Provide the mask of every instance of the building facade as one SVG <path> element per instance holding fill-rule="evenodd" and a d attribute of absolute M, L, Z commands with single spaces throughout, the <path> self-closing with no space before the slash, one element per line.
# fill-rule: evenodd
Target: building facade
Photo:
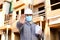
<path fill-rule="evenodd" d="M 42 30 L 44 34 L 44 40 L 60 40 L 59 37 L 60 39 L 60 33 L 59 35 L 60 31 L 60 26 L 59 28 L 60 24 L 60 20 L 59 22 L 60 18 L 60 0 L 54 1 L 56 0 L 30 0 L 32 1 L 29 0 L 25 1 L 27 0 L 22 1 L 24 0 L 2 0 L 0 4 L 0 19 L 1 17 L 0 24 L 0 40 L 19 40 L 20 38 L 18 29 L 16 28 L 16 24 L 17 22 L 20 18 L 21 14 L 24 14 L 25 8 L 28 7 L 31 9 L 32 9 L 33 13 L 33 22 L 41 26 L 42 26 Z M 30 5 L 27 5 L 28 4 Z M 12 9 L 11 10 L 11 8 L 12 8 Z M 13 11 L 12 12 L 12 10 L 13 10 Z M 2 21 L 1 22 L 1 20 L 2 20 Z M 48 38 L 47 39 L 47 37 L 48 37 Z"/>

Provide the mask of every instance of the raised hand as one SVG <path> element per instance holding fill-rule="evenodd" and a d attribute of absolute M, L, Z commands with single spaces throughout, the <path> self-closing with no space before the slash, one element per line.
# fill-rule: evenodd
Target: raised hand
<path fill-rule="evenodd" d="M 20 21 L 20 23 L 24 24 L 25 22 L 25 14 L 22 14 L 19 21 Z"/>

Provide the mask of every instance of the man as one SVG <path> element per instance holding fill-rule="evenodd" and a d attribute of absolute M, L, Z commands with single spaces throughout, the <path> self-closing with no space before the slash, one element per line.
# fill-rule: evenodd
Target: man
<path fill-rule="evenodd" d="M 20 40 L 38 40 L 38 37 L 36 33 L 38 32 L 35 33 L 36 29 L 35 31 L 35 27 L 37 30 L 36 26 L 37 25 L 33 23 L 32 20 L 32 10 L 28 9 L 26 9 L 25 13 L 21 15 L 19 22 L 17 22 L 17 28 L 19 29 L 20 33 Z M 38 27 L 42 28 L 40 26 Z M 42 31 L 41 29 L 39 30 Z M 27 12 L 27 13 L 26 14 L 26 12 Z"/>

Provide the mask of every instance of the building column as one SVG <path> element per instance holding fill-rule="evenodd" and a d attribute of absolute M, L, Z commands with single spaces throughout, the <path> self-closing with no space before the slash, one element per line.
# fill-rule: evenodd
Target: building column
<path fill-rule="evenodd" d="M 50 28 L 48 24 L 48 19 L 45 24 L 44 35 L 44 40 L 50 40 Z"/>
<path fill-rule="evenodd" d="M 5 33 L 4 31 L 1 35 L 1 40 L 5 40 Z"/>
<path fill-rule="evenodd" d="M 45 0 L 45 16 L 46 18 L 45 19 L 46 23 L 45 24 L 44 35 L 44 40 L 50 40 L 51 39 L 50 36 L 50 29 L 48 19 L 49 16 L 47 16 L 51 13 L 51 9 L 50 0 Z"/>
<path fill-rule="evenodd" d="M 12 30 L 11 35 L 11 40 L 14 40 L 14 32 Z"/>
<path fill-rule="evenodd" d="M 2 12 L 0 12 L 0 27 L 4 26 L 4 13 Z"/>
<path fill-rule="evenodd" d="M 20 8 L 19 13 L 18 20 L 20 20 L 21 13 L 21 9 Z"/>
<path fill-rule="evenodd" d="M 16 20 L 16 11 L 14 10 L 12 14 L 12 20 Z"/>
<path fill-rule="evenodd" d="M 8 27 L 6 30 L 6 40 L 8 40 Z"/>

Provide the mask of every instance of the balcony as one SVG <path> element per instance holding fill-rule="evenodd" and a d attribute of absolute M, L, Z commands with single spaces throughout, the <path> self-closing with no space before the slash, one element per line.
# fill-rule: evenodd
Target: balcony
<path fill-rule="evenodd" d="M 40 10 L 42 11 L 35 12 L 33 15 L 33 21 L 36 22 L 41 20 L 40 16 L 44 16 L 45 13 L 42 13 L 46 10 Z"/>
<path fill-rule="evenodd" d="M 11 14 L 7 16 L 9 17 L 6 18 L 10 18 L 4 21 L 4 18 L 2 13 L 0 13 L 0 19 L 1 17 L 0 24 L 0 30 L 6 30 L 8 28 L 11 30 L 15 31 L 13 32 L 18 32 L 18 29 L 16 27 L 17 20 L 12 20 L 11 16 L 12 18 Z M 7 27 L 7 25 L 8 25 L 8 26 Z"/>
<path fill-rule="evenodd" d="M 16 24 L 18 20 L 14 20 L 13 22 L 10 18 L 10 20 L 4 21 L 4 26 L 2 27 L 0 27 L 1 30 L 6 30 L 7 28 L 13 31 L 14 32 L 19 32 L 17 28 L 16 29 Z M 8 26 L 7 27 L 7 25 L 8 25 Z"/>
<path fill-rule="evenodd" d="M 35 22 L 40 21 L 40 17 L 39 14 L 33 14 L 33 22 Z"/>
<path fill-rule="evenodd" d="M 59 25 L 60 27 L 60 9 L 55 9 L 57 10 L 52 10 L 50 14 L 48 15 L 49 23 L 50 27 L 55 28 L 60 28 Z"/>
<path fill-rule="evenodd" d="M 47 15 L 49 16 L 47 17 L 49 20 L 49 26 L 53 28 L 60 28 L 59 25 L 60 27 L 60 2 L 56 3 L 51 5 L 51 13 Z"/>
<path fill-rule="evenodd" d="M 60 15 L 60 2 L 56 3 L 51 5 L 51 12 L 49 12 L 48 16 L 47 14 L 48 19 L 54 18 Z"/>

